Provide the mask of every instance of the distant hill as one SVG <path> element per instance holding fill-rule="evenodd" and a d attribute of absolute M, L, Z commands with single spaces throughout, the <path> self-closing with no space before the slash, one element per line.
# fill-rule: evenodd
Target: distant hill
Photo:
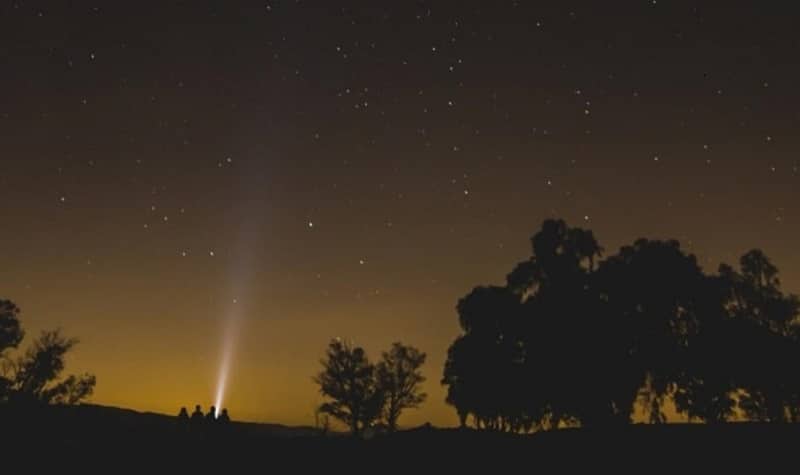
<path fill-rule="evenodd" d="M 152 426 L 167 425 L 174 425 L 177 421 L 177 417 L 168 415 L 150 412 L 140 412 L 129 409 L 91 404 L 84 404 L 60 409 L 75 412 L 74 417 L 90 419 L 107 420 L 112 420 L 124 425 L 148 425 Z M 264 436 L 293 437 L 310 436 L 316 433 L 314 427 L 302 426 L 289 426 L 276 424 L 232 421 L 231 425 L 237 431 L 253 435 Z"/>
<path fill-rule="evenodd" d="M 60 465 L 71 461 L 87 468 L 104 468 L 112 472 L 122 464 L 149 470 L 156 466 L 177 464 L 183 470 L 220 470 L 224 473 L 253 472 L 253 466 L 269 472 L 288 466 L 293 474 L 330 469 L 331 473 L 380 473 L 444 471 L 448 473 L 485 471 L 492 474 L 507 471 L 533 473 L 538 469 L 553 468 L 559 471 L 604 471 L 621 472 L 675 470 L 691 472 L 702 467 L 713 469 L 715 473 L 724 470 L 751 470 L 764 473 L 797 466 L 796 448 L 800 442 L 800 426 L 738 423 L 711 426 L 694 424 L 658 425 L 629 425 L 612 430 L 569 429 L 522 436 L 467 430 L 424 427 L 376 437 L 365 441 L 339 436 L 321 437 L 313 428 L 251 423 L 181 425 L 176 417 L 97 405 L 82 405 L 73 407 L 50 407 L 39 410 L 23 411 L 0 406 L 0 434 L 3 438 L 3 452 L 41 454 L 38 463 Z"/>

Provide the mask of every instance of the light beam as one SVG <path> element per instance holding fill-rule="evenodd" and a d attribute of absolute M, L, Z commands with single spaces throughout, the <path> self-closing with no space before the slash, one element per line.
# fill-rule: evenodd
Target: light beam
<path fill-rule="evenodd" d="M 264 188 L 258 183 L 263 177 L 257 168 L 243 166 L 242 170 L 250 169 L 240 175 L 242 179 L 240 188 L 246 195 L 242 201 L 249 205 L 238 208 L 239 228 L 238 241 L 233 249 L 230 273 L 231 288 L 229 305 L 224 313 L 219 365 L 216 378 L 216 388 L 214 396 L 215 417 L 219 414 L 224 407 L 233 372 L 232 368 L 242 325 L 245 318 L 247 293 L 253 277 L 255 257 L 253 251 L 262 244 L 260 240 L 264 214 L 264 202 L 258 198 L 257 191 Z M 232 163 L 230 157 L 227 163 Z"/>

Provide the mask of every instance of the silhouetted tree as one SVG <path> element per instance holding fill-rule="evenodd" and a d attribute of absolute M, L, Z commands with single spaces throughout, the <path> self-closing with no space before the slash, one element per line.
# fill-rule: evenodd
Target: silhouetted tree
<path fill-rule="evenodd" d="M 425 380 L 420 370 L 426 359 L 426 354 L 413 347 L 396 342 L 389 351 L 383 353 L 382 360 L 377 366 L 376 371 L 378 388 L 385 398 L 384 414 L 389 431 L 395 431 L 397 427 L 397 421 L 403 410 L 411 408 L 417 408 L 428 396 L 422 391 L 420 386 Z"/>
<path fill-rule="evenodd" d="M 14 303 L 8 300 L 4 300 L 0 299 L 0 356 L 2 356 L 6 350 L 16 348 L 22 340 L 24 336 L 24 332 L 18 319 L 19 309 Z"/>
<path fill-rule="evenodd" d="M 636 405 L 642 405 L 651 422 L 665 422 L 664 405 L 671 399 L 678 411 L 697 421 L 723 422 L 740 415 L 756 421 L 800 421 L 800 300 L 781 291 L 778 270 L 760 250 L 749 251 L 740 261 L 740 272 L 724 264 L 715 276 L 703 272 L 694 256 L 683 251 L 677 241 L 639 240 L 601 261 L 602 249 L 591 231 L 567 226 L 562 220 L 547 220 L 531 239 L 532 255 L 509 272 L 505 287 L 477 287 L 457 303 L 461 332 L 449 349 L 442 382 L 447 388 L 447 403 L 455 407 L 463 426 L 471 417 L 478 428 L 518 432 L 572 425 L 592 426 L 629 423 Z"/>
<path fill-rule="evenodd" d="M 63 337 L 59 331 L 44 331 L 23 354 L 15 358 L 10 357 L 9 351 L 18 347 L 24 336 L 18 316 L 20 311 L 15 304 L 7 300 L 0 300 L 0 402 L 55 404 L 75 404 L 87 398 L 92 394 L 96 381 L 95 377 L 89 374 L 71 375 L 61 380 L 59 378 L 65 366 L 65 354 L 77 344 L 77 340 Z"/>
<path fill-rule="evenodd" d="M 347 425 L 354 436 L 358 436 L 364 428 L 368 427 L 380 417 L 384 404 L 384 396 L 376 382 L 374 365 L 370 363 L 363 348 L 353 346 L 336 338 L 329 343 L 325 358 L 320 361 L 324 369 L 313 379 L 319 386 L 320 393 L 330 400 L 320 405 L 320 411 L 330 415 Z"/>
<path fill-rule="evenodd" d="M 522 425 L 527 414 L 522 406 L 524 389 L 520 386 L 523 356 L 520 352 L 519 331 L 520 297 L 513 292 L 503 287 L 478 287 L 458 302 L 459 322 L 465 334 L 452 345 L 448 353 L 443 383 L 448 385 L 448 402 L 456 407 L 462 424 L 466 423 L 467 415 L 471 413 L 477 426 L 499 430 L 510 430 L 511 426 Z M 516 412 L 505 412 L 500 409 L 513 407 Z"/>
<path fill-rule="evenodd" d="M 698 265 L 695 256 L 682 252 L 678 241 L 654 241 L 639 239 L 631 246 L 624 246 L 619 253 L 602 263 L 595 281 L 607 303 L 608 317 L 620 323 L 618 329 L 625 337 L 624 345 L 627 355 L 619 364 L 627 366 L 633 372 L 627 388 L 629 399 L 617 401 L 621 406 L 632 407 L 636 389 L 647 403 L 651 422 L 664 422 L 664 416 L 661 410 L 665 399 L 671 397 L 682 374 L 688 354 L 689 342 L 697 333 L 699 314 L 706 285 L 706 279 Z M 625 384 L 621 379 L 613 384 Z"/>
<path fill-rule="evenodd" d="M 44 331 L 28 350 L 11 365 L 10 391 L 9 398 L 14 402 L 31 402 L 49 404 L 75 404 L 87 398 L 92 394 L 96 381 L 94 375 L 86 374 L 78 376 L 72 375 L 59 381 L 59 377 L 65 366 L 64 355 L 78 343 L 74 338 L 70 339 L 63 336 L 57 331 Z"/>
<path fill-rule="evenodd" d="M 444 370 L 444 374 L 441 384 L 446 385 L 447 389 L 446 403 L 453 406 L 457 411 L 461 428 L 466 427 L 470 415 L 476 413 L 477 401 L 478 397 L 475 390 L 470 386 L 474 384 L 470 375 L 477 367 L 472 365 L 470 359 L 474 354 L 467 346 L 469 342 L 466 336 L 460 336 L 449 348 Z"/>
<path fill-rule="evenodd" d="M 314 412 L 315 420 L 315 424 L 314 426 L 318 434 L 323 437 L 327 435 L 330 429 L 330 421 L 328 413 L 323 413 L 320 405 L 315 405 Z"/>
<path fill-rule="evenodd" d="M 800 345 L 797 337 L 800 303 L 795 295 L 785 295 L 781 290 L 777 269 L 761 250 L 753 250 L 741 257 L 739 273 L 727 265 L 720 268 L 720 274 L 726 281 L 729 294 L 725 305 L 731 321 L 731 334 L 738 344 L 738 352 L 731 351 L 730 358 L 736 364 L 733 376 L 740 407 L 748 418 L 761 421 L 781 422 L 797 420 L 800 395 L 800 377 L 796 364 L 800 357 Z M 749 348 L 745 353 L 741 348 Z"/>
<path fill-rule="evenodd" d="M 19 309 L 12 301 L 0 299 L 0 402 L 7 400 L 12 382 L 10 378 L 11 368 L 13 364 L 7 355 L 8 351 L 17 348 L 25 335 L 18 319 Z"/>

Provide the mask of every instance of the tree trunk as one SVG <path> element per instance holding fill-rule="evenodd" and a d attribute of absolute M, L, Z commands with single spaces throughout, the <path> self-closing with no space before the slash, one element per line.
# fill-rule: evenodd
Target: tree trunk
<path fill-rule="evenodd" d="M 399 418 L 401 412 L 401 408 L 399 406 L 399 401 L 391 401 L 389 409 L 387 412 L 387 423 L 390 432 L 395 432 L 397 429 L 397 422 Z"/>

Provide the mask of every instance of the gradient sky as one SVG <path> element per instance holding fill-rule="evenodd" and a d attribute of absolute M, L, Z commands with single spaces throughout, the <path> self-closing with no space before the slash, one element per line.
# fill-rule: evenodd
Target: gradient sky
<path fill-rule="evenodd" d="M 800 101 L 800 40 L 794 12 L 776 2 L 680 2 L 656 1 L 583 2 L 469 1 L 239 1 L 65 2 L 8 0 L 0 5 L 0 297 L 15 300 L 30 336 L 56 326 L 82 340 L 69 359 L 68 371 L 93 371 L 99 379 L 93 402 L 175 414 L 180 406 L 212 404 L 227 321 L 238 321 L 226 405 L 235 419 L 311 425 L 319 397 L 311 378 L 331 337 L 351 338 L 375 357 L 397 339 L 427 351 L 428 403 L 401 418 L 401 425 L 457 423 L 439 383 L 447 347 L 458 334 L 455 302 L 475 285 L 502 282 L 515 263 L 529 256 L 528 238 L 545 218 L 558 217 L 593 230 L 608 251 L 639 237 L 679 239 L 711 271 L 754 247 L 762 247 L 781 269 L 785 290 L 800 292 L 800 141 L 797 130 Z"/>

